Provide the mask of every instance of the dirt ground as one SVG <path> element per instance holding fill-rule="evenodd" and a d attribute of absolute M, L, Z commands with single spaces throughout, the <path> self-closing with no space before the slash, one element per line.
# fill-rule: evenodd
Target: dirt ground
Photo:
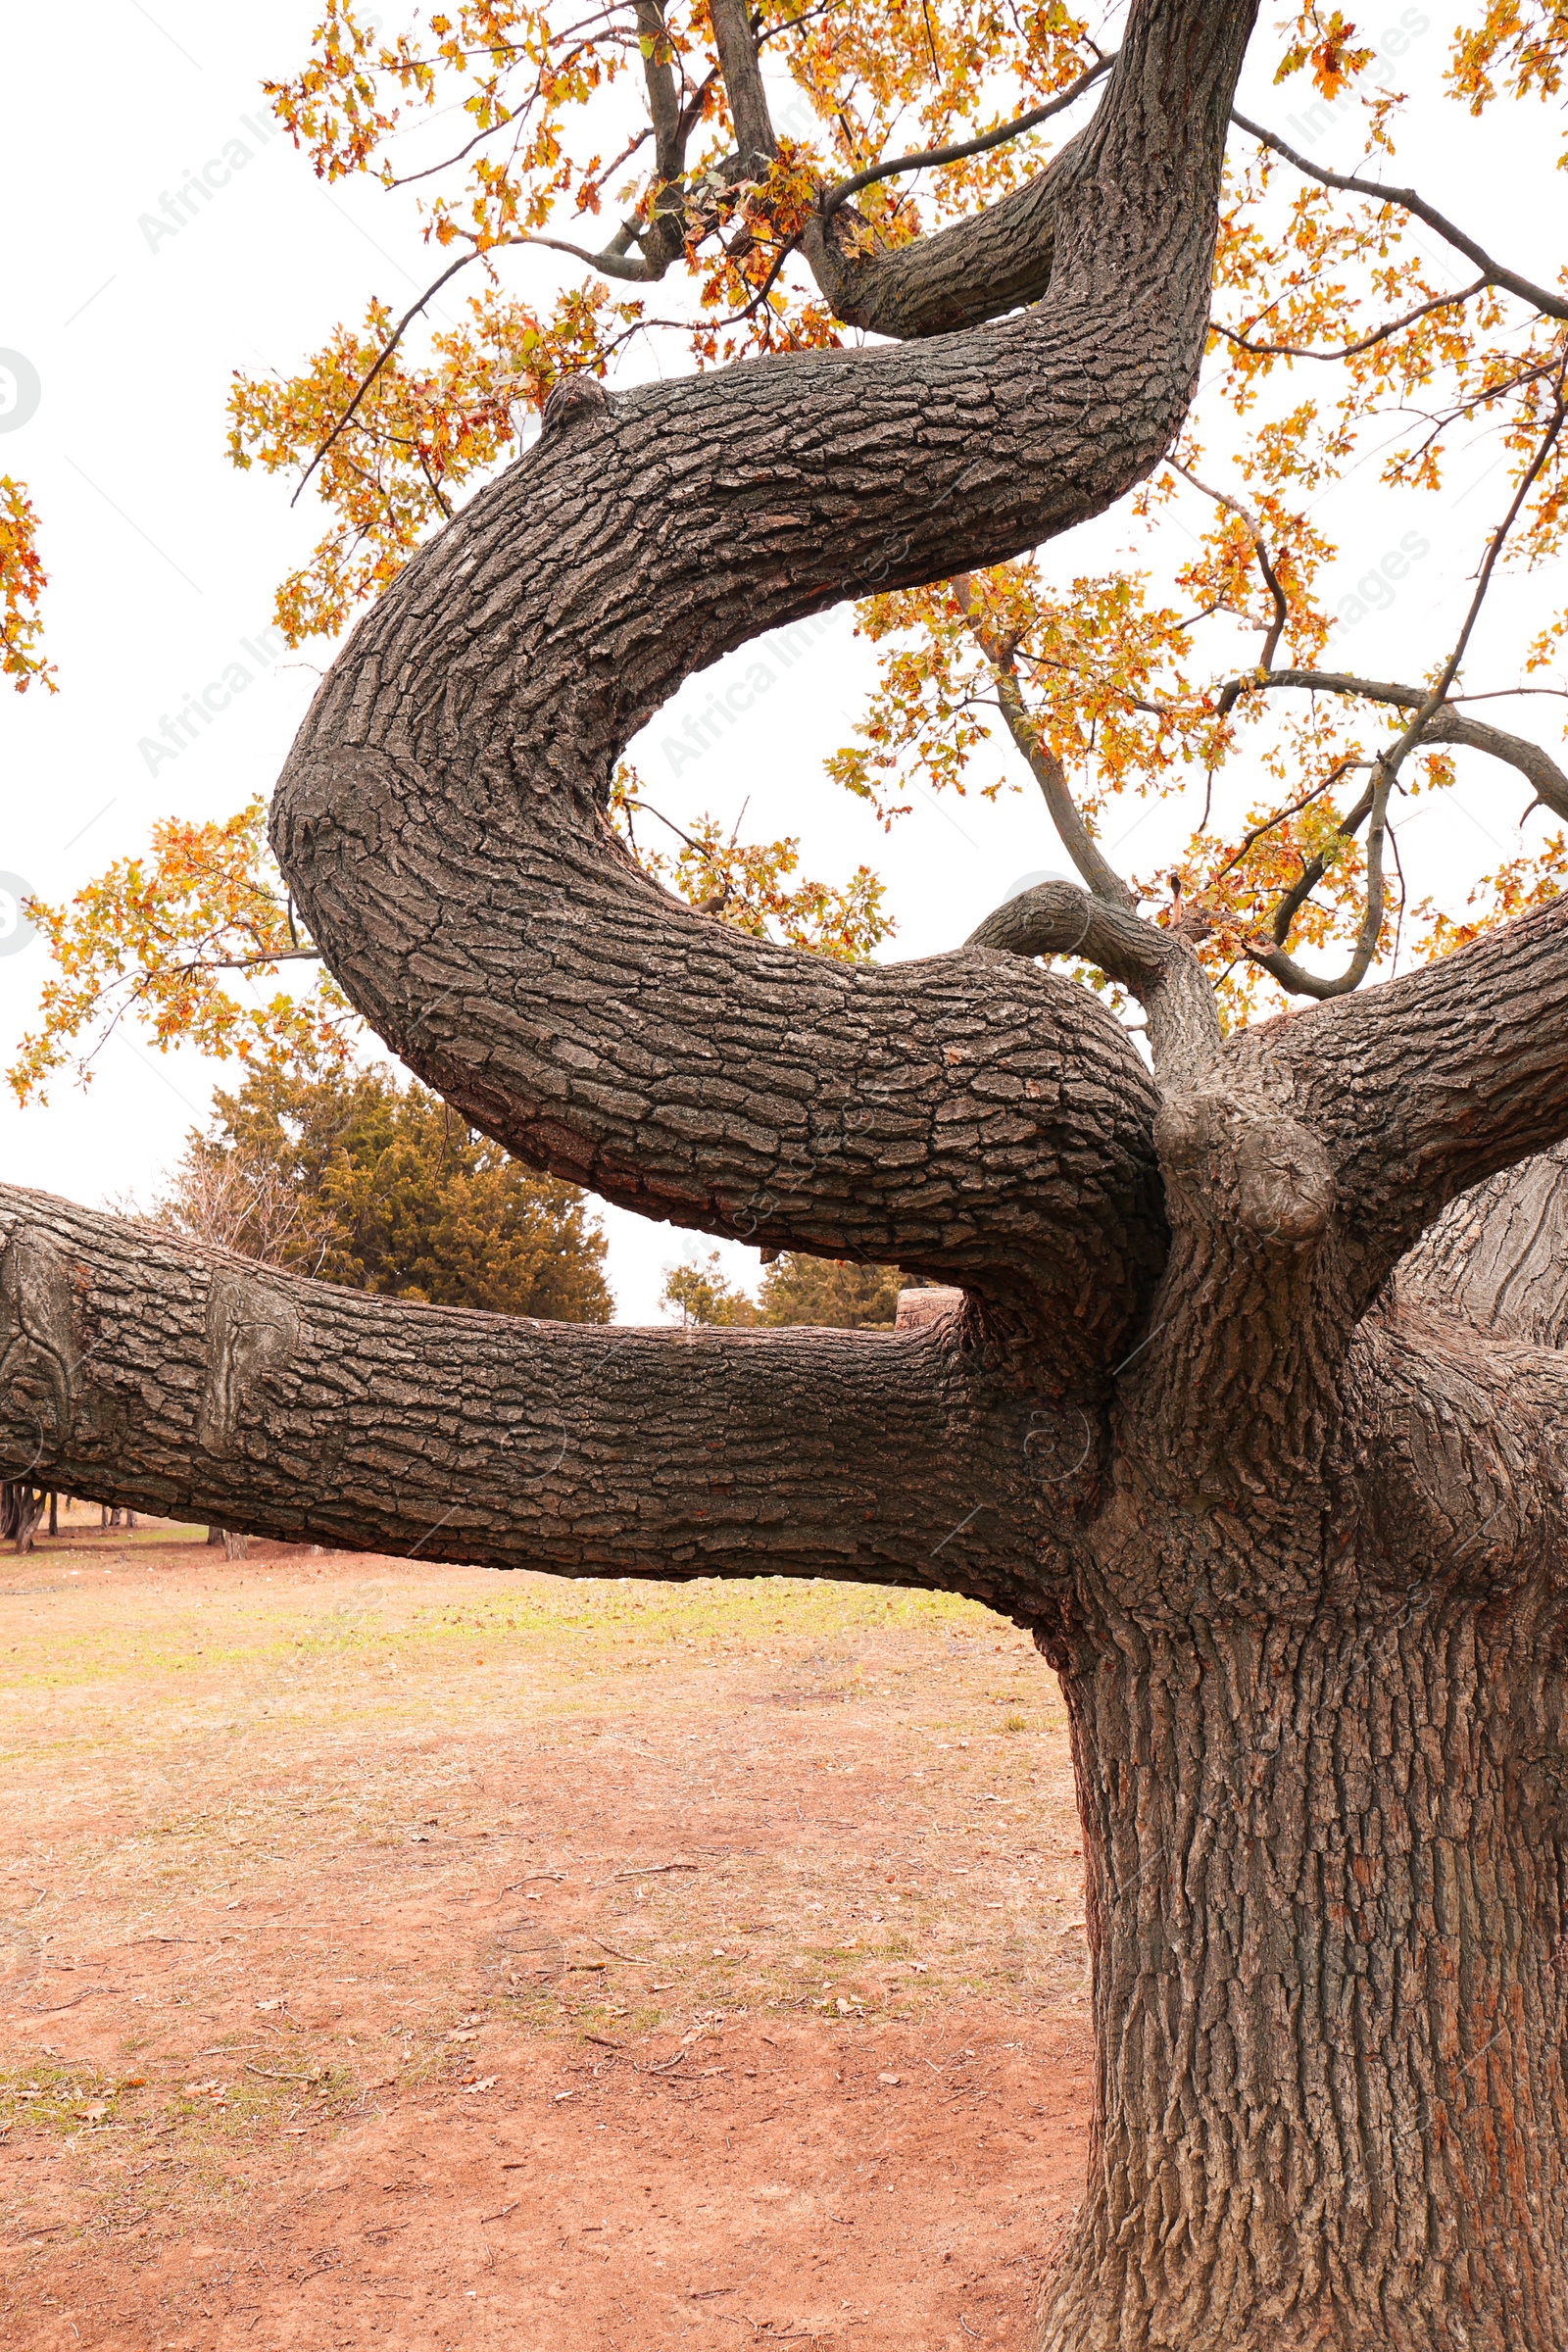
<path fill-rule="evenodd" d="M 862 2352 L 1026 2345 L 1039 2279 L 1080 2189 L 1091 2093 L 1082 1862 L 1057 1684 L 1023 1638 L 966 1602 L 810 1584 L 596 1585 L 259 1544 L 234 1564 L 183 1527 L 100 1534 L 94 1508 L 25 1558 L 0 1557 L 0 2341 L 28 2348 L 506 2346 L 508 2352 L 655 2352 L 823 2340 Z"/>

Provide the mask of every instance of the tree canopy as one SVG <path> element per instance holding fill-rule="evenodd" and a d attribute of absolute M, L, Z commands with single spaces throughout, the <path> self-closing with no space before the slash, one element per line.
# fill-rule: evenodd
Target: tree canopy
<path fill-rule="evenodd" d="M 318 948 L 346 1001 L 467 1130 L 640 1214 L 782 1253 L 906 1270 L 942 1295 L 918 1329 L 573 1328 L 331 1287 L 40 1196 L 0 1189 L 0 1447 L 14 1475 L 277 1534 L 577 1576 L 825 1576 L 964 1592 L 1031 1629 L 1069 1708 L 1094 1969 L 1095 2092 L 1085 2197 L 1042 2293 L 1039 2350 L 1529 2352 L 1568 2340 L 1568 2117 L 1561 1957 L 1568 1946 L 1568 903 L 1535 835 L 1462 905 L 1421 913 L 1417 813 L 1442 804 L 1461 760 L 1493 759 L 1559 817 L 1556 760 L 1475 710 L 1494 692 L 1555 711 L 1558 618 L 1545 599 L 1516 643 L 1497 624 L 1498 579 L 1554 557 L 1562 525 L 1566 293 L 1491 255 L 1426 192 L 1386 179 L 1404 119 L 1349 23 L 1313 12 L 1259 43 L 1275 84 L 1359 111 L 1367 170 L 1336 173 L 1235 106 L 1253 23 L 1247 0 L 1130 0 L 1113 58 L 1058 14 L 701 8 L 689 19 L 638 4 L 568 24 L 491 9 L 427 21 L 386 53 L 338 11 L 279 103 L 325 172 L 429 169 L 430 239 L 483 276 L 510 238 L 550 239 L 628 170 L 624 216 L 536 337 L 538 435 L 460 506 L 457 474 L 499 455 L 464 417 L 458 345 L 418 381 L 397 320 L 235 402 L 241 455 L 286 466 L 308 452 L 338 517 L 284 598 L 300 627 L 377 588 L 297 731 L 269 814 L 277 878 L 188 957 L 197 970 Z M 721 882 L 695 901 L 637 862 L 647 797 L 622 764 L 646 719 L 714 660 L 851 599 L 887 656 L 881 693 L 842 779 L 891 818 L 906 781 L 988 788 L 992 723 L 1015 743 L 1080 878 L 1024 887 L 945 952 L 906 962 L 802 949 Z M 1317 489 L 1365 463 L 1436 501 L 1462 457 L 1491 501 L 1459 616 L 1406 677 L 1335 665 Z M 1510 0 L 1446 50 L 1453 116 L 1557 99 L 1568 20 Z M 654 328 L 591 287 L 688 286 L 687 370 L 610 373 L 616 340 Z M 1107 809 L 1181 790 L 1187 851 L 1153 874 L 1120 870 Z M 1159 558 L 1088 572 L 1043 551 L 1130 497 Z M 400 1192 L 364 1201 L 349 1168 L 350 1260 L 407 1271 Z M 448 136 L 450 96 L 466 105 L 455 190 L 393 122 L 389 90 Z M 93 986 L 144 979 L 113 958 L 113 892 L 95 913 Z M 295 1053 L 284 1013 L 233 1036 L 253 1062 Z M 796 147 L 761 68 L 783 59 L 807 109 Z M 898 154 L 898 139 L 990 117 L 997 134 Z M 603 123 L 599 100 L 639 77 L 646 114 Z"/>
<path fill-rule="evenodd" d="M 899 1292 L 907 1285 L 900 1269 L 819 1257 L 801 1251 L 784 1251 L 764 1267 L 757 1298 L 726 1277 L 718 1251 L 712 1251 L 706 1259 L 674 1266 L 666 1281 L 662 1302 L 676 1309 L 688 1324 L 719 1328 L 809 1326 L 853 1330 L 891 1330 L 895 1324 Z"/>

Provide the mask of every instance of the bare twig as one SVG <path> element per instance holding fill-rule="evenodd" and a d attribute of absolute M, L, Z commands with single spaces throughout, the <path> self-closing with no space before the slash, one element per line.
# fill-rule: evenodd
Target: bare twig
<path fill-rule="evenodd" d="M 1336 174 L 1300 156 L 1276 134 L 1232 109 L 1231 122 L 1303 174 L 1336 191 L 1359 194 L 1380 203 L 1395 205 L 1419 219 L 1485 272 L 1486 282 L 1503 287 L 1548 317 L 1568 321 L 1568 299 L 1506 268 L 1412 189 L 1395 187 L 1351 175 Z"/>
<path fill-rule="evenodd" d="M 821 217 L 828 220 L 853 195 L 878 180 L 907 172 L 945 165 L 972 157 L 1021 135 L 1071 105 L 1109 71 L 1115 60 L 1115 53 L 1109 53 L 1050 101 L 971 140 L 907 154 L 871 166 L 836 184 L 821 201 Z"/>
<path fill-rule="evenodd" d="M 1265 671 L 1270 669 L 1289 617 L 1289 604 L 1272 563 L 1261 525 L 1249 509 L 1233 496 L 1205 484 L 1174 459 L 1167 459 L 1168 468 L 1243 522 L 1251 542 L 1258 566 L 1274 606 L 1275 618 L 1268 628 L 1258 666 Z M 1218 713 L 1225 716 L 1237 696 L 1228 686 L 1221 695 Z"/>
<path fill-rule="evenodd" d="M 1341 361 L 1356 356 L 1440 309 L 1461 306 L 1487 287 L 1491 281 L 1485 275 L 1459 291 L 1430 300 L 1397 318 L 1387 322 L 1351 344 L 1335 349 L 1319 350 L 1304 346 L 1255 342 L 1217 319 L 1210 319 L 1210 329 L 1240 349 L 1255 356 L 1284 356 L 1326 361 Z"/>

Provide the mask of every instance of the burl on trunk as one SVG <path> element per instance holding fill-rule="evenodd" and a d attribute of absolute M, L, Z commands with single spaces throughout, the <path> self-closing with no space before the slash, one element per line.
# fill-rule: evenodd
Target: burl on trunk
<path fill-rule="evenodd" d="M 1159 458 L 1185 412 L 1203 346 L 1220 159 L 1251 9 L 1224 0 L 1135 0 L 1100 111 L 1028 196 L 859 274 L 816 238 L 822 276 L 902 342 L 785 358 L 616 394 L 577 381 L 548 407 L 541 441 L 421 551 L 360 626 L 319 692 L 278 790 L 272 835 L 298 905 L 338 978 L 382 1039 L 470 1120 L 530 1162 L 650 1215 L 768 1245 L 902 1265 L 962 1292 L 956 1310 L 911 1333 L 587 1331 L 406 1305 L 273 1274 L 28 1194 L 0 1194 L 0 1469 L 221 1526 L 579 1574 L 817 1574 L 962 1591 L 1031 1626 L 1068 1693 L 1083 1816 L 1095 1968 L 1098 2096 L 1087 2198 L 1039 2320 L 1052 2350 L 1494 2352 L 1568 2344 L 1562 1706 L 1568 1166 L 1568 914 L 1559 903 L 1418 974 L 1226 1040 L 1189 940 L 1144 922 L 1084 839 L 1085 891 L 1055 882 L 1014 901 L 959 951 L 910 965 L 846 967 L 778 949 L 673 901 L 631 864 L 602 815 L 619 750 L 688 674 L 754 635 L 863 591 L 943 578 L 1011 555 L 1106 507 Z M 1145 1004 L 1152 1068 L 1096 996 L 1041 966 L 1054 954 L 1088 956 Z"/>

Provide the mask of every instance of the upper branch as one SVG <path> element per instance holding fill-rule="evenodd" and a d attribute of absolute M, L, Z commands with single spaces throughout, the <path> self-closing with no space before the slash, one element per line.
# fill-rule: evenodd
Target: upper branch
<path fill-rule="evenodd" d="M 1419 743 L 1473 749 L 1512 766 L 1528 780 L 1538 802 L 1568 821 L 1568 777 L 1547 753 L 1532 742 L 1459 712 L 1449 704 L 1445 704 L 1424 718 Z M 1297 669 L 1276 669 L 1231 682 L 1239 692 L 1285 687 L 1332 693 L 1410 710 L 1423 709 L 1430 700 L 1430 688 L 1338 672 Z"/>
<path fill-rule="evenodd" d="M 1484 272 L 1486 283 L 1502 287 L 1549 318 L 1568 320 L 1568 298 L 1506 268 L 1413 189 L 1396 187 L 1352 175 L 1335 173 L 1299 155 L 1276 134 L 1233 110 L 1232 119 L 1238 126 L 1305 175 L 1336 191 L 1359 194 L 1379 203 L 1396 205 L 1420 220 Z"/>
<path fill-rule="evenodd" d="M 1239 1070 L 1256 1072 L 1322 1140 L 1333 1166 L 1342 1248 L 1359 1310 L 1365 1308 L 1397 1262 L 1456 1195 L 1568 1136 L 1568 900 L 1560 900 L 1415 973 L 1263 1025 L 1228 1049 Z"/>
<path fill-rule="evenodd" d="M 1157 460 L 1187 406 L 1202 350 L 1226 114 L 1250 13 L 1213 0 L 1136 0 L 1126 41 L 1063 198 L 1052 302 L 994 326 L 905 347 L 797 355 L 612 396 L 578 380 L 554 394 L 540 441 L 416 558 L 354 633 L 303 726 L 273 806 L 273 844 L 329 966 L 389 1045 L 481 1127 L 527 1158 L 653 1214 L 767 1243 L 894 1261 L 1009 1299 L 1048 1302 L 1072 1371 L 1093 1367 L 1135 1318 L 1162 1246 L 1148 1077 L 1114 1022 L 1083 990 L 973 955 L 894 969 L 837 967 L 744 937 L 674 903 L 632 869 L 600 819 L 619 750 L 688 674 L 750 638 L 848 597 L 999 561 L 1104 508 Z"/>

